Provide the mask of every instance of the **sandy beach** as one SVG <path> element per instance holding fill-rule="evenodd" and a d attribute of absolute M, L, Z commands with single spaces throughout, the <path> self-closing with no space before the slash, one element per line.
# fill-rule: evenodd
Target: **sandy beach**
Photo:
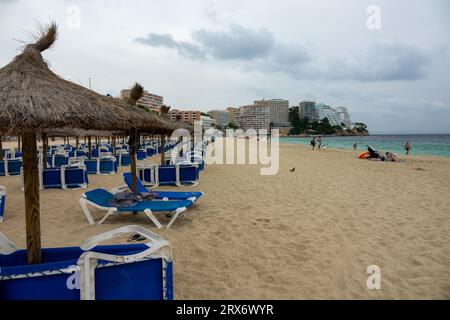
<path fill-rule="evenodd" d="M 280 166 L 278 175 L 261 177 L 259 165 L 209 165 L 201 175 L 199 186 L 192 188 L 160 188 L 168 190 L 199 190 L 205 193 L 202 200 L 174 223 L 171 229 L 157 229 L 145 215 L 127 215 L 111 217 L 102 225 L 89 226 L 77 201 L 85 190 L 41 190 L 41 227 L 43 247 L 75 246 L 93 235 L 124 225 L 137 224 L 157 233 L 171 242 L 174 256 L 174 286 L 177 299 L 450 299 L 450 158 L 412 157 L 398 163 L 359 160 L 355 157 L 359 152 L 329 149 L 315 152 L 304 146 L 282 144 L 280 148 Z M 0 182 L 7 190 L 5 221 L 0 226 L 0 230 L 19 247 L 25 247 L 24 193 L 20 190 L 20 177 L 0 177 Z M 89 175 L 89 189 L 100 187 L 109 189 L 124 184 L 120 174 L 106 176 Z M 381 290 L 368 290 L 366 286 L 367 275 L 366 270 L 370 264 L 381 267 Z M 93 209 L 94 217 L 97 221 L 104 215 Z"/>

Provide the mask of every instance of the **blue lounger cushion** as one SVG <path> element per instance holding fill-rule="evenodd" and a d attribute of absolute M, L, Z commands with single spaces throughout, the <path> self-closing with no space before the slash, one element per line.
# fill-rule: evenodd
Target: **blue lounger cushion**
<path fill-rule="evenodd" d="M 175 201 L 143 201 L 139 202 L 135 205 L 128 207 L 117 207 L 117 210 L 123 212 L 138 212 L 143 211 L 147 209 L 157 212 L 161 211 L 166 212 L 174 211 L 182 207 L 186 208 L 192 205 L 192 202 L 189 200 L 179 200 Z M 115 196 L 113 194 L 101 188 L 99 188 L 86 192 L 85 195 L 86 199 L 100 206 L 105 207 L 112 207 L 111 202 Z"/>
<path fill-rule="evenodd" d="M 170 200 L 183 200 L 191 198 L 199 199 L 203 194 L 203 192 L 193 191 L 195 192 L 188 192 L 168 191 L 152 190 L 156 195 L 156 199 L 160 199 L 167 198 Z M 137 191 L 141 193 L 150 192 L 142 183 L 137 177 L 136 182 Z M 131 190 L 132 181 L 131 172 L 126 172 L 128 173 L 123 173 L 123 177 L 126 184 Z"/>

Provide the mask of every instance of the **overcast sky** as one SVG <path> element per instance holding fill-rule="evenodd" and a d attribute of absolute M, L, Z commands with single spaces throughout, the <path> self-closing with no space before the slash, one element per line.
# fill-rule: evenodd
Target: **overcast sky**
<path fill-rule="evenodd" d="M 30 41 L 29 31 L 36 31 L 38 22 L 44 23 L 54 20 L 59 24 L 59 38 L 55 46 L 43 54 L 53 71 L 65 78 L 87 87 L 91 76 L 93 90 L 103 94 L 119 95 L 120 90 L 138 81 L 149 91 L 163 96 L 166 104 L 182 109 L 209 110 L 251 104 L 255 99 L 284 98 L 289 100 L 291 106 L 308 99 L 334 106 L 344 106 L 349 109 L 352 120 L 366 122 L 371 132 L 420 133 L 450 133 L 450 0 L 427 0 L 415 1 L 345 0 L 337 1 L 261 0 L 255 1 L 229 0 L 225 1 L 181 0 L 147 1 L 92 0 L 52 1 L 0 0 L 0 66 L 7 64 L 19 51 L 22 46 L 21 40 Z M 366 12 L 370 5 L 379 6 L 381 15 L 380 29 L 370 29 L 366 25 L 377 26 L 376 14 Z"/>

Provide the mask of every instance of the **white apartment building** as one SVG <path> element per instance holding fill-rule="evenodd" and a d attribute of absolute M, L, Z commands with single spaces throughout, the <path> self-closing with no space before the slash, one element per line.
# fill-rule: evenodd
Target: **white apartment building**
<path fill-rule="evenodd" d="M 338 107 L 335 109 L 336 113 L 336 114 L 342 123 L 344 123 L 347 128 L 351 128 L 352 124 L 347 108 L 343 107 Z"/>
<path fill-rule="evenodd" d="M 262 99 L 264 100 L 258 100 L 254 101 L 254 105 L 268 107 L 270 115 L 270 122 L 273 123 L 273 127 L 276 128 L 286 127 L 290 127 L 289 116 L 289 101 L 282 99 L 272 99 L 268 100 Z"/>
<path fill-rule="evenodd" d="M 337 115 L 334 109 L 322 103 L 318 103 L 317 105 L 316 103 L 316 110 L 318 118 L 318 120 L 321 120 L 327 117 L 331 125 L 338 125 L 342 124 L 340 119 Z"/>
<path fill-rule="evenodd" d="M 262 106 L 248 105 L 246 106 L 242 106 L 239 108 L 240 114 L 241 129 L 245 130 L 252 129 L 258 130 L 259 129 L 265 129 L 269 130 L 270 124 L 270 111 L 268 106 Z"/>
<path fill-rule="evenodd" d="M 148 108 L 148 109 L 156 112 L 160 112 L 160 108 L 163 104 L 163 97 L 161 96 L 150 93 L 148 91 L 144 91 L 143 95 L 142 96 L 137 102 L 138 105 L 141 105 Z M 122 99 L 127 98 L 129 98 L 131 90 L 129 89 L 123 89 L 125 90 L 121 90 L 120 94 Z"/>

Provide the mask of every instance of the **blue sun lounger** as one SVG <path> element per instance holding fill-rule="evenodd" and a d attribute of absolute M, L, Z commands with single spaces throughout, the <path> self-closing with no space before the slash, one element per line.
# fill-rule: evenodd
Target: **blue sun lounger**
<path fill-rule="evenodd" d="M 0 223 L 3 222 L 5 209 L 6 195 L 6 191 L 5 187 L 1 186 L 0 187 Z"/>
<path fill-rule="evenodd" d="M 166 227 L 169 228 L 174 222 L 178 216 L 184 212 L 187 208 L 193 204 L 193 202 L 189 200 L 163 201 L 157 200 L 137 202 L 135 205 L 127 207 L 120 207 L 112 206 L 110 202 L 114 199 L 114 195 L 106 190 L 99 188 L 83 193 L 79 201 L 81 207 L 90 225 L 94 225 L 95 223 L 93 218 L 88 208 L 88 204 L 98 209 L 107 211 L 104 217 L 98 222 L 101 224 L 110 216 L 116 214 L 121 214 L 124 212 L 130 212 L 135 213 L 144 212 L 149 218 L 158 228 L 162 228 L 163 226 L 156 218 L 153 214 L 153 212 L 174 212 L 172 218 Z"/>
<path fill-rule="evenodd" d="M 145 193 L 152 192 L 156 195 L 156 199 L 169 200 L 189 200 L 195 203 L 203 194 L 203 192 L 196 191 L 190 192 L 172 191 L 168 191 L 154 190 L 150 191 L 143 185 L 141 181 L 137 177 L 136 182 L 137 192 L 141 193 Z M 127 187 L 131 190 L 132 185 L 132 181 L 131 172 L 126 172 L 128 173 L 123 173 L 123 177 Z"/>
<path fill-rule="evenodd" d="M 0 300 L 173 300 L 173 271 L 172 252 L 170 243 L 156 234 L 138 226 L 125 226 L 93 237 L 83 242 L 80 247 L 42 248 L 42 262 L 38 264 L 27 264 L 26 250 L 19 250 L 0 232 Z M 102 242 L 127 233 L 138 234 L 146 238 L 148 242 L 137 244 L 98 245 Z"/>

